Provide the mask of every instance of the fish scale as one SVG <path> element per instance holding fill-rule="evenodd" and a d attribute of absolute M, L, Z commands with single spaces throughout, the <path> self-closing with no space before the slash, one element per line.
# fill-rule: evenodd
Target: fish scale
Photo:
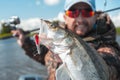
<path fill-rule="evenodd" d="M 39 37 L 42 36 L 42 33 L 47 36 L 46 38 L 42 38 L 40 39 L 42 44 L 46 45 L 44 46 L 49 46 L 49 48 L 54 54 L 58 54 L 58 55 L 61 59 L 63 63 L 64 64 L 60 65 L 56 71 L 56 80 L 109 80 L 109 75 L 107 66 L 104 61 L 96 51 L 85 42 L 78 36 L 70 31 L 66 30 L 62 28 L 58 25 L 54 25 L 54 24 L 50 22 L 46 22 L 42 20 L 41 22 L 42 22 L 41 26 L 41 30 L 39 34 Z M 47 40 L 50 40 L 49 43 L 45 42 L 43 42 Z M 45 25 L 45 24 L 47 25 L 43 27 L 42 24 Z M 42 31 L 43 30 L 45 31 Z"/>

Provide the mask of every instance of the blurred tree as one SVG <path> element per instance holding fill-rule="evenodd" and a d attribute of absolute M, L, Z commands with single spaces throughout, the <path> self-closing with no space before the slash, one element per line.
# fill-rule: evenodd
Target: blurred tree
<path fill-rule="evenodd" d="M 10 33 L 11 29 L 10 30 L 10 25 L 9 25 L 5 23 L 4 23 L 2 24 L 1 25 L 2 29 L 1 30 L 1 34 Z"/>

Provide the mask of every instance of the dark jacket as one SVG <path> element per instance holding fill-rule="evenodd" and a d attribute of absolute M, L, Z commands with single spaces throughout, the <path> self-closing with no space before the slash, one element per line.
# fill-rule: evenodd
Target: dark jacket
<path fill-rule="evenodd" d="M 114 72 L 118 71 L 115 75 L 119 72 L 120 72 L 120 62 L 119 58 L 120 54 L 120 48 L 117 42 L 116 41 L 116 32 L 115 27 L 112 22 L 111 20 L 110 24 L 106 24 L 106 19 L 105 17 L 101 19 L 98 19 L 96 22 L 96 27 L 91 30 L 93 31 L 91 31 L 87 34 L 85 35 L 87 36 L 82 37 L 84 41 L 86 41 L 88 43 L 93 45 L 96 50 L 100 48 L 101 47 L 110 47 L 114 49 L 116 53 L 117 54 L 103 54 L 102 56 L 108 66 L 113 66 L 109 68 L 111 69 L 112 71 L 114 67 L 116 71 Z M 57 55 L 53 55 L 53 53 L 49 52 L 49 51 L 44 45 L 40 45 L 41 52 L 40 56 L 38 53 L 37 55 L 37 50 L 35 44 L 32 40 L 29 39 L 31 38 L 26 38 L 25 43 L 22 47 L 25 51 L 27 53 L 25 54 L 39 62 L 48 67 L 48 71 L 50 75 L 49 78 L 49 80 L 55 80 L 52 78 L 55 78 L 55 71 L 58 66 L 62 63 L 60 59 Z M 112 72 L 111 75 L 113 75 Z M 112 78 L 111 80 L 113 80 Z"/>
<path fill-rule="evenodd" d="M 106 23 L 106 17 L 103 18 L 98 18 L 96 22 L 96 27 L 94 27 L 92 31 L 91 31 L 83 37 L 83 40 L 87 42 L 95 48 L 96 50 L 103 47 L 108 47 L 114 50 L 116 52 L 114 53 L 109 54 L 107 53 L 102 53 L 102 55 L 101 55 L 103 59 L 104 59 L 110 70 L 110 75 L 119 74 L 115 77 L 119 78 L 117 80 L 118 80 L 120 79 L 119 75 L 120 77 L 119 73 L 120 75 L 120 47 L 116 41 L 116 30 L 114 25 L 111 20 L 109 24 Z M 117 79 L 112 78 L 114 79 L 110 79 L 112 80 L 116 80 Z"/>

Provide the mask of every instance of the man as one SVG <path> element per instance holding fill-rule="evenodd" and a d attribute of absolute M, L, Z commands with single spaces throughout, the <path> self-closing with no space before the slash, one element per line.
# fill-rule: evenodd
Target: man
<path fill-rule="evenodd" d="M 96 12 L 95 4 L 95 0 L 66 0 L 65 5 L 65 15 L 64 13 L 65 25 L 66 25 L 64 28 L 68 29 L 73 32 L 77 34 L 81 37 L 82 37 L 84 41 L 85 41 L 97 50 L 103 58 L 108 66 L 108 67 L 110 71 L 110 76 L 111 74 L 110 80 L 118 80 L 120 79 L 118 73 L 120 70 L 119 54 L 120 49 L 118 45 L 115 40 L 116 39 L 116 35 L 115 28 L 109 17 L 101 12 Z M 45 65 L 48 67 L 49 78 L 47 79 L 51 80 L 55 80 L 55 72 L 56 70 L 62 62 L 60 58 L 56 55 L 52 55 L 54 54 L 51 52 L 43 45 L 40 46 L 41 52 L 40 56 L 39 54 L 34 54 L 37 53 L 35 44 L 29 37 L 25 37 L 24 35 L 24 31 L 20 30 L 16 30 L 11 32 L 14 34 L 20 35 L 18 37 L 18 42 L 22 48 L 23 48 L 28 56 Z"/>

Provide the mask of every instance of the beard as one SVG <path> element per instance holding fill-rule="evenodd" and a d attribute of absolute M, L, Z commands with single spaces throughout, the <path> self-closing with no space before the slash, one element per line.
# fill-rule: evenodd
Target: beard
<path fill-rule="evenodd" d="M 76 25 L 75 28 L 75 33 L 81 36 L 84 36 L 88 31 L 88 27 L 85 25 Z"/>

